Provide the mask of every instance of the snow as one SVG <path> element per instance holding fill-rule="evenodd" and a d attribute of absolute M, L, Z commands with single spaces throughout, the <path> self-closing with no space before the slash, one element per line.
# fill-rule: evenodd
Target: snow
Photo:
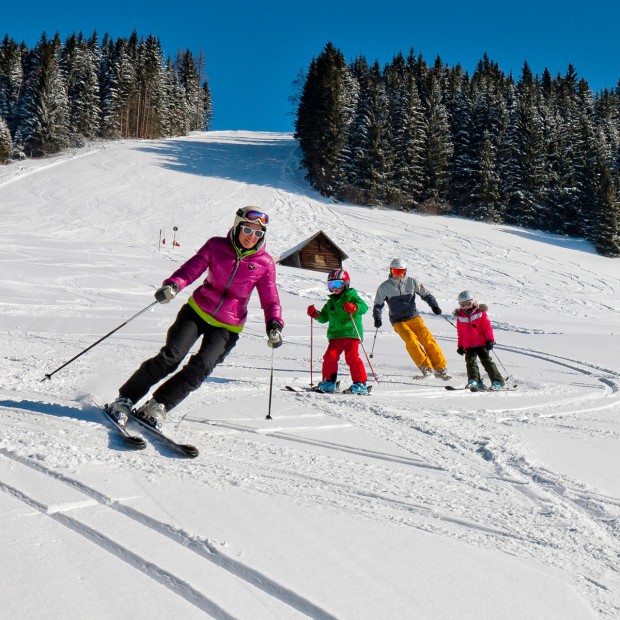
<path fill-rule="evenodd" d="M 0 411 L 3 427 L 0 443 L 0 573 L 3 617 L 80 619 L 245 618 L 587 619 L 620 618 L 620 450 L 620 312 L 620 261 L 597 256 L 587 242 L 504 226 L 333 203 L 310 190 L 299 168 L 298 146 L 289 134 L 232 132 L 199 133 L 182 139 L 98 143 L 48 159 L 13 163 L 0 169 L 0 313 Z M 266 420 L 271 359 L 258 300 L 253 298 L 248 323 L 236 349 L 199 390 L 170 413 L 165 429 L 178 440 L 198 446 L 200 457 L 187 460 L 151 438 L 144 452 L 127 450 L 95 407 L 110 400 L 135 367 L 161 347 L 167 329 L 190 290 L 168 305 L 156 305 L 45 381 L 54 370 L 153 302 L 153 290 L 212 235 L 225 235 L 239 205 L 263 206 L 272 216 L 267 247 L 275 258 L 322 229 L 351 257 L 344 263 L 357 290 L 370 305 L 392 257 L 403 257 L 438 300 L 445 314 L 435 317 L 422 302 L 422 315 L 446 354 L 455 387 L 465 383 L 465 365 L 456 348 L 452 311 L 459 291 L 470 288 L 487 305 L 495 330 L 500 371 L 513 377 L 518 389 L 496 393 L 447 392 L 439 379 L 414 380 L 415 371 L 401 340 L 386 324 L 376 333 L 367 314 L 365 348 L 379 380 L 368 397 L 289 392 L 285 385 L 304 386 L 318 379 L 327 326 L 309 323 L 305 307 L 326 301 L 325 274 L 279 266 L 278 279 L 286 323 L 283 346 L 275 351 L 272 421 Z M 346 365 L 341 365 L 342 384 L 349 385 Z M 180 248 L 170 248 L 173 225 Z M 160 230 L 167 243 L 158 249 Z"/>

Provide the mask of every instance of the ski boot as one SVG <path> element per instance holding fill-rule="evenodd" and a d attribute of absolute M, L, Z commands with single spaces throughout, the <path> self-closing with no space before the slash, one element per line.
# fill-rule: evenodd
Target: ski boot
<path fill-rule="evenodd" d="M 467 384 L 467 387 L 471 389 L 476 389 L 480 388 L 482 384 L 478 381 L 475 379 L 470 379 Z"/>
<path fill-rule="evenodd" d="M 318 391 L 326 393 L 335 393 L 337 388 L 336 382 L 329 380 L 324 379 L 318 383 L 317 388 Z"/>
<path fill-rule="evenodd" d="M 346 392 L 358 395 L 368 395 L 369 391 L 368 387 L 365 382 L 356 382 L 351 385 L 346 391 Z"/>
<path fill-rule="evenodd" d="M 500 390 L 504 388 L 504 386 L 501 382 L 497 381 L 494 381 L 491 385 L 491 390 Z"/>
<path fill-rule="evenodd" d="M 424 378 L 428 377 L 432 375 L 432 369 L 429 367 L 422 367 L 424 368 L 420 368 L 421 374 L 422 372 L 422 377 Z"/>
<path fill-rule="evenodd" d="M 154 399 L 151 399 L 135 412 L 136 416 L 154 428 L 159 430 L 162 428 L 166 415 L 166 410 L 164 405 L 156 402 Z"/>
<path fill-rule="evenodd" d="M 110 416 L 116 420 L 119 425 L 124 426 L 126 423 L 133 407 L 133 403 L 130 399 L 119 396 L 114 402 L 106 406 L 107 411 Z"/>
<path fill-rule="evenodd" d="M 452 378 L 448 373 L 447 368 L 442 368 L 436 371 L 436 376 L 446 381 L 446 380 L 450 380 Z"/>

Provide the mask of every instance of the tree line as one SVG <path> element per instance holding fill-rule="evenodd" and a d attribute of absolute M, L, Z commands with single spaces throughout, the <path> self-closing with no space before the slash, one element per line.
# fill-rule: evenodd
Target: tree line
<path fill-rule="evenodd" d="M 175 60 L 165 59 L 158 39 L 152 35 L 141 39 L 134 30 L 129 38 L 112 38 L 106 34 L 100 42 L 96 32 L 88 38 L 72 33 L 63 44 L 57 33 L 51 40 L 44 34 L 32 49 L 6 35 L 0 45 L 0 163 L 11 157 L 45 156 L 96 138 L 118 139 L 127 138 L 158 138 L 182 135 L 194 130 L 208 130 L 212 115 L 212 103 L 210 91 L 204 75 L 205 61 L 201 52 L 196 59 L 189 50 L 179 52 Z"/>
<path fill-rule="evenodd" d="M 313 58 L 304 76 L 296 113 L 295 130 L 309 181 L 326 196 L 366 205 L 381 205 L 433 213 L 451 213 L 470 218 L 586 238 L 604 255 L 620 257 L 620 82 L 615 89 L 593 94 L 585 79 L 580 79 L 571 64 L 564 75 L 553 77 L 547 69 L 539 78 L 525 61 L 519 79 L 503 73 L 485 54 L 471 76 L 459 65 L 450 68 L 438 57 L 431 67 L 420 55 L 399 53 L 383 67 L 360 56 L 348 64 L 340 50 L 329 42 L 319 56 Z"/>

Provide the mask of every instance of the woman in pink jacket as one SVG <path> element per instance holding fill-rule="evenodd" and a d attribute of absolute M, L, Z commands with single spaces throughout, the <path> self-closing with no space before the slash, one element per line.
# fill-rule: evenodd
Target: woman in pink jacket
<path fill-rule="evenodd" d="M 457 354 L 465 356 L 468 381 L 468 388 L 483 388 L 477 361 L 479 359 L 488 374 L 492 384 L 491 389 L 501 389 L 504 385 L 504 381 L 490 355 L 494 345 L 494 333 L 486 312 L 487 306 L 483 304 L 478 304 L 474 294 L 469 291 L 462 291 L 458 297 L 459 306 L 453 313 L 457 320 L 458 347 Z"/>
<path fill-rule="evenodd" d="M 166 304 L 180 291 L 207 272 L 206 278 L 181 309 L 168 331 L 165 344 L 157 355 L 145 361 L 119 390 L 119 396 L 107 409 L 121 424 L 125 424 L 131 410 L 149 391 L 151 387 L 175 371 L 198 339 L 203 338 L 199 350 L 191 356 L 187 364 L 156 389 L 150 400 L 137 410 L 137 414 L 156 428 L 161 428 L 167 413 L 201 385 L 204 380 L 235 346 L 246 321 L 248 303 L 253 290 L 257 290 L 265 318 L 269 346 L 275 348 L 282 344 L 281 331 L 284 325 L 281 306 L 275 280 L 275 267 L 273 259 L 265 250 L 265 240 L 269 219 L 265 213 L 255 207 L 244 207 L 237 210 L 234 224 L 227 236 L 210 238 L 198 252 L 169 277 L 155 293 L 156 300 Z"/>

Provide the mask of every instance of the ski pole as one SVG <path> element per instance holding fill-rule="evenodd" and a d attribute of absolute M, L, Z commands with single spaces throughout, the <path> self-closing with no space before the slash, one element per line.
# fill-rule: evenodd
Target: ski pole
<path fill-rule="evenodd" d="M 269 392 L 268 407 L 268 411 L 265 419 L 271 420 L 272 418 L 271 414 L 272 400 L 273 383 L 274 365 L 274 349 L 272 346 L 271 359 L 270 381 Z"/>
<path fill-rule="evenodd" d="M 377 328 L 374 336 L 373 343 L 369 357 L 372 358 L 375 356 L 373 354 L 377 336 L 378 330 L 380 328 Z"/>
<path fill-rule="evenodd" d="M 313 319 L 314 318 L 310 317 L 310 386 L 313 387 Z"/>
<path fill-rule="evenodd" d="M 442 314 L 441 316 L 451 325 L 456 329 L 456 325 L 449 320 L 446 316 Z"/>
<path fill-rule="evenodd" d="M 362 349 L 363 350 L 367 360 L 370 368 L 378 385 L 380 383 L 367 354 L 359 331 L 353 317 L 353 313 L 349 311 L 349 315 L 353 324 L 361 345 Z"/>
<path fill-rule="evenodd" d="M 497 360 L 506 374 L 505 381 L 511 380 L 514 381 L 514 377 L 508 373 L 508 372 L 501 361 L 494 348 L 492 350 Z M 516 388 L 516 382 L 515 384 L 514 388 L 515 386 Z"/>
<path fill-rule="evenodd" d="M 41 381 L 49 380 L 56 373 L 67 366 L 110 336 L 133 320 L 160 302 L 156 301 L 150 304 L 146 307 L 117 327 L 72 358 L 50 373 L 47 373 Z"/>

